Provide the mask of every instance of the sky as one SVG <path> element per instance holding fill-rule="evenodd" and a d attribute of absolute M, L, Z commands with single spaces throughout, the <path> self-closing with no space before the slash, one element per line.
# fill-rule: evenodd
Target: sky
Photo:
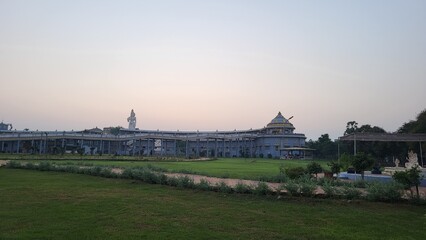
<path fill-rule="evenodd" d="M 348 121 L 357 121 L 359 125 L 368 124 L 379 126 L 390 132 L 396 131 L 403 123 L 414 119 L 426 106 L 426 0 L 350 0 L 321 1 L 225 0 L 203 1 L 170 0 L 154 1 L 99 0 L 47 1 L 0 0 L 0 121 L 13 124 L 15 129 L 46 130 L 80 130 L 94 127 L 127 126 L 127 118 L 133 108 L 136 114 L 138 128 L 156 130 L 237 130 L 263 128 L 280 110 L 286 118 L 294 116 L 291 121 L 299 133 L 305 133 L 308 139 L 315 139 L 327 132 L 333 140 L 342 135 Z"/>

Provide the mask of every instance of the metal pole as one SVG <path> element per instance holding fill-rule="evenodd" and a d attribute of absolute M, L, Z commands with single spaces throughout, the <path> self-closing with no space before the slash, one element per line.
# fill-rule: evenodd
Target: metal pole
<path fill-rule="evenodd" d="M 340 141 L 337 141 L 338 145 L 338 163 L 340 166 Z"/>
<path fill-rule="evenodd" d="M 356 155 L 356 136 L 354 132 L 354 155 Z"/>
<path fill-rule="evenodd" d="M 423 157 L 422 150 L 422 142 L 419 142 L 420 148 L 420 155 L 421 159 L 422 167 L 424 167 Z"/>

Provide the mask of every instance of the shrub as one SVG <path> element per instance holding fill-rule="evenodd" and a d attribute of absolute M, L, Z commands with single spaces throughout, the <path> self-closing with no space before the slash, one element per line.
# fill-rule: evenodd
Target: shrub
<path fill-rule="evenodd" d="M 195 184 L 192 178 L 190 178 L 187 176 L 181 176 L 177 178 L 177 186 L 181 188 L 195 188 Z"/>
<path fill-rule="evenodd" d="M 285 189 L 289 195 L 294 196 L 300 195 L 299 194 L 299 187 L 295 180 L 290 180 L 280 186 L 280 190 L 283 189 Z"/>
<path fill-rule="evenodd" d="M 146 169 L 141 171 L 141 180 L 147 183 L 154 184 L 161 184 L 161 180 L 158 174 L 149 170 Z"/>
<path fill-rule="evenodd" d="M 6 167 L 11 168 L 22 168 L 22 164 L 20 162 L 16 161 L 9 161 L 6 165 Z"/>
<path fill-rule="evenodd" d="M 361 198 L 361 193 L 358 189 L 351 185 L 347 185 L 343 187 L 343 196 L 347 199 L 351 200 L 353 199 L 357 199 Z"/>
<path fill-rule="evenodd" d="M 354 187 L 359 188 L 366 188 L 366 181 L 362 180 L 355 180 L 357 181 L 353 181 L 352 184 Z"/>
<path fill-rule="evenodd" d="M 298 180 L 299 181 L 299 185 L 300 195 L 305 196 L 311 197 L 312 196 L 315 194 L 315 189 L 316 191 L 317 186 L 316 182 L 309 177 L 310 176 L 305 175 Z"/>
<path fill-rule="evenodd" d="M 120 176 L 122 178 L 127 179 L 131 179 L 132 177 L 132 170 L 128 168 L 124 169 L 124 170 Z"/>
<path fill-rule="evenodd" d="M 329 166 L 332 173 L 337 175 L 338 174 L 339 174 L 342 167 L 342 165 L 337 162 L 331 161 L 332 162 L 328 163 L 328 167 Z"/>
<path fill-rule="evenodd" d="M 222 181 L 218 183 L 217 182 L 216 187 L 219 192 L 226 193 L 232 193 L 233 191 L 233 189 L 226 184 L 226 183 Z"/>
<path fill-rule="evenodd" d="M 95 167 L 89 168 L 90 170 L 90 175 L 97 176 L 99 176 L 102 169 L 101 167 L 97 166 Z"/>
<path fill-rule="evenodd" d="M 203 178 L 203 180 L 202 178 L 198 184 L 196 184 L 196 188 L 201 190 L 206 191 L 211 190 L 210 184 L 207 180 Z"/>
<path fill-rule="evenodd" d="M 257 186 L 253 189 L 253 193 L 255 193 L 257 195 L 266 195 L 272 193 L 272 191 L 269 187 L 265 182 L 258 182 Z"/>
<path fill-rule="evenodd" d="M 413 168 L 403 171 L 394 173 L 392 177 L 397 182 L 401 184 L 402 184 L 405 189 L 409 189 L 411 194 L 411 198 L 413 198 L 413 193 L 411 189 L 412 185 L 416 187 L 417 198 L 420 198 L 419 192 L 418 188 L 423 176 L 421 176 L 421 170 L 420 170 L 416 167 L 411 167 Z"/>
<path fill-rule="evenodd" d="M 262 176 L 258 178 L 259 181 L 268 182 L 283 183 L 287 181 L 287 177 L 284 173 L 280 173 L 280 174 L 273 176 Z"/>
<path fill-rule="evenodd" d="M 294 168 L 289 168 L 285 169 L 285 174 L 288 178 L 292 179 L 296 179 L 299 178 L 305 174 L 307 173 L 303 167 L 296 167 Z"/>
<path fill-rule="evenodd" d="M 332 181 L 324 181 L 322 184 L 322 188 L 324 192 L 326 197 L 333 198 L 339 197 L 341 195 L 341 191 L 335 186 L 334 186 Z"/>
<path fill-rule="evenodd" d="M 51 171 L 49 170 L 53 169 L 52 165 L 48 162 L 43 161 L 45 162 L 40 162 L 38 165 L 38 170 L 43 171 Z"/>
<path fill-rule="evenodd" d="M 241 182 L 238 182 L 235 187 L 235 189 L 234 187 L 235 192 L 244 194 L 248 193 L 252 193 L 253 189 L 248 185 L 245 184 Z"/>
<path fill-rule="evenodd" d="M 316 178 L 317 176 L 317 174 L 322 172 L 323 170 L 323 169 L 319 163 L 315 162 L 311 162 L 307 165 L 307 169 L 306 169 L 309 174 L 315 174 Z"/>
<path fill-rule="evenodd" d="M 371 201 L 372 201 L 395 202 L 401 200 L 401 199 L 403 192 L 403 185 L 394 182 L 388 183 L 376 182 L 372 182 L 367 185 L 367 199 Z"/>
<path fill-rule="evenodd" d="M 167 185 L 176 187 L 177 185 L 178 187 L 178 179 L 175 177 L 167 177 Z"/>

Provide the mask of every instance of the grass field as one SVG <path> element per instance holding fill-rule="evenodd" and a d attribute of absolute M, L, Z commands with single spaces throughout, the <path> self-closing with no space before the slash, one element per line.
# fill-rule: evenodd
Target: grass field
<path fill-rule="evenodd" d="M 16 238 L 59 239 L 133 239 L 137 238 L 158 239 L 380 239 L 424 239 L 426 235 L 426 206 L 401 205 L 366 202 L 353 202 L 313 199 L 264 197 L 199 191 L 138 183 L 130 180 L 112 179 L 65 173 L 10 169 L 0 169 L 0 239 Z"/>
<path fill-rule="evenodd" d="M 170 171 L 178 171 L 187 170 L 205 175 L 219 177 L 225 177 L 247 179 L 256 179 L 262 176 L 273 176 L 279 174 L 279 169 L 281 165 L 287 168 L 291 168 L 299 166 L 305 166 L 313 160 L 287 160 L 267 159 L 245 158 L 222 158 L 217 160 L 205 161 L 179 162 L 149 161 L 120 161 L 108 160 L 100 161 L 94 160 L 56 161 L 57 164 L 70 163 L 90 164 L 108 166 L 130 167 L 143 166 L 149 164 L 164 168 Z M 327 163 L 329 161 L 315 160 L 321 164 L 324 168 L 328 168 Z"/>

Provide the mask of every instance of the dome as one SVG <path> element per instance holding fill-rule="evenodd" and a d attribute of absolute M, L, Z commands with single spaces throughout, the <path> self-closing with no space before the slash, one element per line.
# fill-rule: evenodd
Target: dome
<path fill-rule="evenodd" d="M 267 126 L 268 128 L 275 127 L 281 127 L 294 128 L 292 124 L 290 123 L 288 119 L 287 119 L 279 112 L 277 116 L 273 119 L 271 121 Z"/>

